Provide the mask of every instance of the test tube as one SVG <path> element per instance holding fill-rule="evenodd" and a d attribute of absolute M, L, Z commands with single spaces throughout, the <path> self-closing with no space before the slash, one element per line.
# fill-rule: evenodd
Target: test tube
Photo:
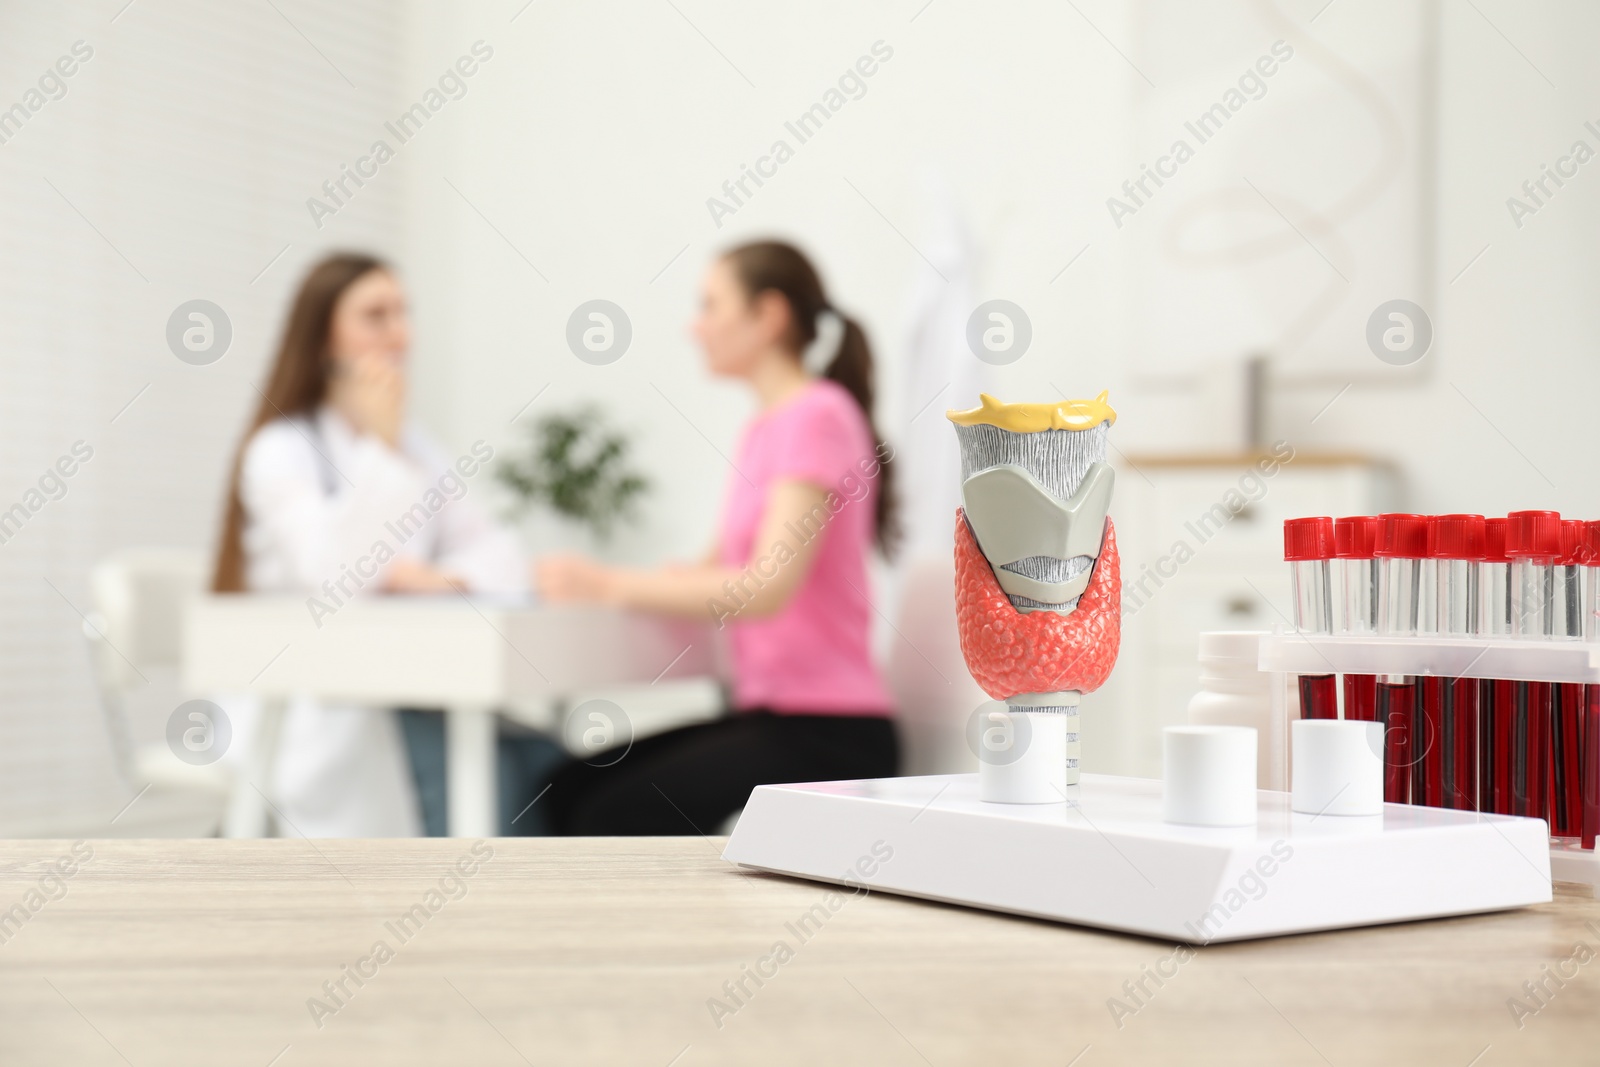
<path fill-rule="evenodd" d="M 1412 804 L 1443 807 L 1444 773 L 1442 739 L 1443 679 L 1433 674 L 1415 678 L 1411 764 L 1411 782 Z M 1439 561 L 1433 553 L 1439 516 L 1426 516 L 1426 546 L 1425 557 L 1419 569 L 1419 633 L 1436 631 L 1439 611 L 1438 599 L 1442 586 Z"/>
<path fill-rule="evenodd" d="M 1424 797 L 1420 803 L 1464 810 L 1477 809 L 1479 687 L 1477 678 L 1429 677 L 1423 679 L 1424 754 L 1418 765 L 1423 769 Z M 1437 633 L 1447 636 L 1476 636 L 1480 631 L 1480 574 L 1485 548 L 1485 520 L 1481 515 L 1457 514 L 1434 517 L 1429 524 L 1429 553 L 1436 571 Z"/>
<path fill-rule="evenodd" d="M 1582 809 L 1581 847 L 1593 850 L 1600 825 L 1600 685 L 1585 685 L 1584 720 L 1580 735 L 1582 754 L 1580 762 Z M 1600 609 L 1600 521 L 1585 522 L 1585 545 L 1581 565 L 1584 574 L 1583 611 L 1585 641 L 1600 641 L 1600 625 L 1597 620 Z"/>
<path fill-rule="evenodd" d="M 1506 551 L 1511 560 L 1511 635 L 1528 640 L 1549 640 L 1555 635 L 1555 566 L 1561 555 L 1561 519 L 1555 511 L 1518 511 L 1507 516 Z M 1512 687 L 1511 814 L 1545 819 L 1548 812 L 1548 776 L 1550 741 L 1551 685 L 1548 681 L 1515 680 Z"/>
<path fill-rule="evenodd" d="M 1335 519 L 1335 552 L 1340 561 L 1341 603 L 1338 624 L 1340 633 L 1375 634 L 1377 630 L 1379 595 L 1377 563 L 1374 557 L 1379 523 L 1376 516 L 1351 516 Z M 1368 721 L 1376 720 L 1376 676 L 1367 674 L 1345 674 L 1343 678 L 1344 718 Z"/>
<path fill-rule="evenodd" d="M 1597 833 L 1600 829 L 1600 686 L 1590 684 L 1585 686 L 1585 717 L 1582 733 L 1583 752 L 1580 770 L 1582 779 L 1583 817 L 1580 840 L 1582 848 L 1594 850 Z"/>
<path fill-rule="evenodd" d="M 1310 517 L 1286 520 L 1284 526 L 1284 560 L 1290 564 L 1294 599 L 1294 622 L 1298 632 L 1310 634 L 1330 634 L 1333 629 L 1333 603 L 1330 577 L 1331 561 L 1334 556 L 1334 523 L 1331 517 Z M 1336 676 L 1329 674 L 1298 676 L 1302 718 L 1338 718 Z"/>
<path fill-rule="evenodd" d="M 1422 566 L 1427 549 L 1427 520 L 1421 515 L 1398 513 L 1379 515 L 1379 533 L 1375 554 L 1378 563 L 1380 595 L 1378 633 L 1393 636 L 1416 636 L 1421 620 Z M 1414 677 L 1403 675 L 1379 675 L 1376 687 L 1377 718 L 1384 723 L 1385 751 L 1384 765 L 1385 803 L 1406 803 L 1411 800 L 1412 748 L 1415 725 L 1416 690 Z"/>
<path fill-rule="evenodd" d="M 1581 683 L 1557 683 L 1551 686 L 1549 785 L 1549 820 L 1551 837 L 1581 838 L 1583 822 L 1581 783 L 1581 733 L 1586 704 L 1586 686 Z M 1585 637 L 1583 596 L 1586 542 L 1586 524 L 1578 519 L 1561 521 L 1561 555 L 1554 568 L 1552 638 L 1559 640 L 1581 640 Z"/>
<path fill-rule="evenodd" d="M 1509 814 L 1512 809 L 1510 793 L 1512 744 L 1513 683 L 1509 679 L 1479 679 L 1479 811 Z M 1511 567 L 1506 551 L 1507 518 L 1486 518 L 1484 559 L 1480 567 L 1480 626 L 1485 636 L 1493 638 L 1509 637 L 1511 633 Z"/>

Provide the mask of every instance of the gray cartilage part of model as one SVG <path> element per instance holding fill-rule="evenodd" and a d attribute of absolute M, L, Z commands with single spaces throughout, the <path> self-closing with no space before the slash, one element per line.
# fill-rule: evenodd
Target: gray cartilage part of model
<path fill-rule="evenodd" d="M 1076 601 L 1087 587 L 1094 559 L 1099 556 L 1114 483 L 1114 472 L 1104 463 L 1092 463 L 1070 501 L 1056 500 L 1026 469 L 1010 464 L 983 470 L 963 484 L 965 513 L 978 545 L 995 570 L 997 581 L 1008 596 L 1018 597 L 1059 610 Z"/>
<path fill-rule="evenodd" d="M 1086 586 L 1102 542 L 1114 475 L 1105 462 L 1109 425 L 1103 423 L 1086 430 L 1009 431 L 987 424 L 956 426 L 961 449 L 964 509 L 974 536 L 1007 596 L 1018 611 L 1049 610 L 1064 614 L 1073 610 Z"/>

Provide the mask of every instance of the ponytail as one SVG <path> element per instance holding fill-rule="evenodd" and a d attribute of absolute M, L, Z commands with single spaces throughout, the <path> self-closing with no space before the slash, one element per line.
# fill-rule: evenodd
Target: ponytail
<path fill-rule="evenodd" d="M 875 394 L 874 360 L 865 332 L 853 318 L 839 314 L 843 329 L 838 351 L 821 376 L 840 385 L 853 397 L 866 417 L 873 440 L 878 468 L 878 492 L 875 503 L 875 540 L 884 557 L 892 557 L 900 534 L 894 490 L 894 472 L 891 452 L 878 433 L 872 419 Z"/>
<path fill-rule="evenodd" d="M 891 452 L 877 431 L 872 418 L 875 390 L 874 361 L 866 334 L 856 321 L 831 309 L 818 273 L 803 253 L 793 246 L 779 241 L 758 241 L 736 247 L 725 255 L 750 296 L 771 290 L 783 295 L 791 310 L 793 323 L 790 346 L 799 358 L 817 338 L 823 317 L 836 316 L 841 326 L 838 349 L 820 376 L 843 387 L 860 406 L 874 444 L 878 486 L 875 504 L 875 541 L 886 558 L 892 556 L 900 534 Z"/>

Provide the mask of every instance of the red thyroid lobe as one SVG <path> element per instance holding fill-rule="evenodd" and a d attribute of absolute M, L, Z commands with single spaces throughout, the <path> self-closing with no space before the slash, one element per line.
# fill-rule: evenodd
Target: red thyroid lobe
<path fill-rule="evenodd" d="M 1120 562 L 1113 525 L 1108 517 L 1105 534 L 1086 589 L 1074 610 L 1063 615 L 1046 609 L 1020 613 L 1005 595 L 958 507 L 956 522 L 956 603 L 961 647 L 970 673 L 992 699 L 1003 700 L 1022 693 L 1089 692 L 1099 688 L 1109 675 L 1119 653 L 1121 595 Z"/>

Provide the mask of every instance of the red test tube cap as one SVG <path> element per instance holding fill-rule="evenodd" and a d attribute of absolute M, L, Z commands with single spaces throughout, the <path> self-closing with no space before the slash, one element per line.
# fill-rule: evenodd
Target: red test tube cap
<path fill-rule="evenodd" d="M 1579 565 L 1587 562 L 1587 537 L 1586 524 L 1583 520 L 1563 519 L 1561 523 L 1561 553 L 1558 562 L 1564 565 Z"/>
<path fill-rule="evenodd" d="M 1331 517 L 1320 516 L 1284 520 L 1284 556 L 1286 562 L 1333 559 L 1335 554 L 1334 522 Z"/>
<path fill-rule="evenodd" d="M 1405 513 L 1390 513 L 1378 516 L 1379 530 L 1374 555 L 1378 557 L 1401 558 L 1423 558 L 1427 555 L 1429 522 L 1427 516 Z"/>
<path fill-rule="evenodd" d="M 1462 514 L 1452 514 L 1432 517 L 1428 526 L 1429 535 L 1428 556 L 1438 559 L 1481 560 L 1485 554 L 1485 519 L 1482 515 Z"/>
<path fill-rule="evenodd" d="M 1554 560 L 1562 556 L 1562 538 L 1561 519 L 1558 511 L 1514 511 L 1507 516 L 1506 539 L 1505 550 L 1508 557 Z"/>
<path fill-rule="evenodd" d="M 1579 564 L 1587 566 L 1600 566 L 1600 521 L 1588 521 L 1584 525 L 1584 543 Z"/>
<path fill-rule="evenodd" d="M 1353 559 L 1373 559 L 1380 522 L 1376 516 L 1350 516 L 1334 519 L 1335 553 L 1338 558 Z"/>
<path fill-rule="evenodd" d="M 1507 519 L 1499 517 L 1485 518 L 1485 540 L 1483 561 L 1487 563 L 1509 563 L 1509 557 L 1506 552 Z"/>

